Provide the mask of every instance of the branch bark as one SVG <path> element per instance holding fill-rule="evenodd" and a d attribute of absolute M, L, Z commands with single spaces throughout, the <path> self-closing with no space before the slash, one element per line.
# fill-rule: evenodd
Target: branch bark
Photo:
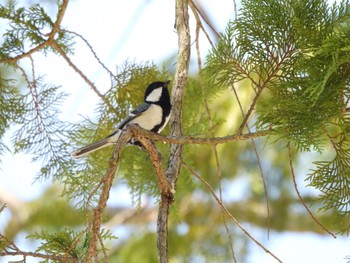
<path fill-rule="evenodd" d="M 110 161 L 110 165 L 108 170 L 105 175 L 101 180 L 102 184 L 102 190 L 97 207 L 93 210 L 93 219 L 91 225 L 91 231 L 92 235 L 87 257 L 85 258 L 84 262 L 89 263 L 93 257 L 97 263 L 97 243 L 100 239 L 100 235 L 102 220 L 102 215 L 106 207 L 107 199 L 108 201 L 110 191 L 113 181 L 118 165 L 120 157 L 121 152 L 127 142 L 132 136 L 131 129 L 125 129 L 121 134 L 117 142 L 113 152 L 113 156 Z"/>
<path fill-rule="evenodd" d="M 187 144 L 185 145 L 194 144 L 199 144 L 214 145 L 226 143 L 236 141 L 240 141 L 252 139 L 269 135 L 273 134 L 273 130 L 272 128 L 260 131 L 252 132 L 249 133 L 228 135 L 223 137 L 201 138 L 189 136 L 173 136 L 175 135 L 166 136 L 143 129 L 140 127 L 134 127 L 133 133 L 137 136 L 142 136 L 153 140 L 165 142 L 173 144 Z"/>
<path fill-rule="evenodd" d="M 133 137 L 137 138 L 146 149 L 150 157 L 152 163 L 155 169 L 158 181 L 160 192 L 162 195 L 166 195 L 171 199 L 173 199 L 173 195 L 174 191 L 173 187 L 170 185 L 166 177 L 162 168 L 162 158 L 160 154 L 157 150 L 153 142 L 148 138 L 143 137 L 137 134 L 137 131 L 135 125 L 133 125 L 129 127 L 133 132 Z"/>
<path fill-rule="evenodd" d="M 177 64 L 172 91 L 172 114 L 170 120 L 171 135 L 177 137 L 182 135 L 182 109 L 184 93 L 188 75 L 188 70 L 190 58 L 190 34 L 189 25 L 188 0 L 176 0 L 175 15 L 176 18 L 175 25 L 178 37 L 178 55 Z M 158 259 L 160 263 L 165 263 L 169 262 L 168 247 L 168 221 L 170 206 L 174 200 L 161 193 L 161 197 L 157 222 L 157 229 L 158 239 L 157 243 L 158 247 Z M 181 144 L 170 144 L 170 155 L 166 175 L 168 181 L 172 186 L 175 189 L 181 166 L 182 146 Z"/>

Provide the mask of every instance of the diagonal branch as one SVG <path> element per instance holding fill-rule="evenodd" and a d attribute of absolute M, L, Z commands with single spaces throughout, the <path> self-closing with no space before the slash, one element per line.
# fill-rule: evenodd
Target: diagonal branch
<path fill-rule="evenodd" d="M 190 2 L 189 0 L 189 5 L 196 20 L 196 42 L 197 43 L 198 43 L 199 39 L 199 29 L 201 29 L 205 35 L 207 39 L 212 47 L 212 48 L 216 48 L 215 47 L 212 40 L 211 40 L 209 35 L 207 31 L 205 29 L 202 23 L 197 10 L 192 0 Z M 196 43 L 196 50 L 200 50 L 197 48 L 197 44 Z M 198 71 L 201 72 L 201 71 L 202 70 Z"/>
<path fill-rule="evenodd" d="M 72 67 L 77 74 L 87 83 L 96 94 L 108 107 L 111 112 L 115 112 L 115 110 L 111 103 L 110 103 L 104 95 L 102 95 L 93 82 L 76 66 L 71 60 L 61 47 L 55 42 L 53 42 L 52 45 L 57 51 L 66 61 L 70 67 Z"/>
<path fill-rule="evenodd" d="M 110 76 L 110 77 L 114 78 L 115 77 L 113 73 L 101 60 L 90 43 L 89 42 L 84 36 L 76 32 L 65 29 L 62 29 L 63 32 L 67 32 L 68 33 L 76 36 L 80 38 L 88 47 L 90 51 L 93 55 L 94 57 L 97 61 L 106 71 Z"/>
<path fill-rule="evenodd" d="M 220 206 L 230 219 L 240 228 L 242 232 L 246 235 L 260 247 L 267 253 L 269 254 L 279 262 L 283 262 L 275 255 L 263 245 L 250 234 L 238 221 L 230 212 L 222 202 L 208 182 L 190 168 L 187 164 L 183 162 L 182 165 L 194 176 L 202 182 L 209 191 Z"/>
<path fill-rule="evenodd" d="M 326 232 L 336 239 L 336 236 L 325 227 L 318 221 L 310 210 L 307 206 L 305 202 L 298 189 L 298 187 L 296 181 L 293 165 L 292 157 L 292 153 L 291 147 L 289 142 L 288 144 L 288 153 L 290 168 L 291 173 L 293 181 L 294 187 L 298 196 L 299 199 L 306 210 L 314 221 Z"/>
<path fill-rule="evenodd" d="M 193 6 L 193 2 L 190 0 L 190 6 L 194 15 L 195 15 L 197 21 L 196 30 L 196 41 L 195 39 L 196 44 L 197 58 L 198 69 L 199 73 L 203 72 L 202 71 L 202 64 L 200 51 L 199 40 L 199 34 L 201 29 L 205 32 L 197 13 Z M 217 167 L 216 172 L 218 180 L 219 190 L 219 197 L 222 202 L 222 172 L 218 154 L 217 145 L 215 144 L 212 146 L 215 158 L 216 166 Z M 223 221 L 229 240 L 230 245 L 230 249 L 232 256 L 234 262 L 237 262 L 234 251 L 233 246 L 232 238 L 228 227 L 226 218 L 223 210 L 221 210 Z M 210 126 L 211 135 L 214 137 L 214 133 L 213 128 L 214 126 L 209 108 L 208 101 L 204 98 L 204 104 Z M 205 98 L 204 93 L 205 87 L 203 76 L 200 74 L 199 77 L 201 89 L 202 96 Z"/>
<path fill-rule="evenodd" d="M 267 183 L 266 182 L 264 173 L 262 168 L 262 164 L 260 158 L 256 145 L 256 144 L 253 138 L 249 139 L 251 140 L 253 147 L 257 160 L 261 178 L 262 179 L 265 195 L 266 202 L 267 216 L 267 223 L 268 231 L 267 235 L 269 238 L 270 228 L 270 211 L 268 195 Z M 234 84 L 233 83 L 232 88 L 242 115 L 244 118 L 244 113 L 240 98 L 239 97 Z M 248 124 L 246 124 L 247 129 L 250 134 L 251 131 Z"/>
<path fill-rule="evenodd" d="M 137 130 L 135 128 L 136 124 L 129 127 L 133 133 L 135 138 L 141 142 L 141 143 L 146 149 L 151 159 L 151 161 L 156 171 L 156 173 L 158 181 L 160 193 L 169 196 L 169 198 L 173 199 L 172 195 L 176 192 L 173 188 L 169 183 L 162 168 L 162 158 L 160 154 L 157 150 L 154 144 L 149 138 L 143 137 L 137 134 Z"/>
<path fill-rule="evenodd" d="M 193 12 L 194 13 L 198 13 L 205 23 L 207 24 L 214 34 L 217 41 L 220 40 L 221 37 L 217 30 L 216 30 L 214 25 L 207 13 L 202 7 L 201 3 L 198 1 L 194 0 L 190 0 L 189 3 Z M 205 33 L 203 25 L 202 28 L 202 29 Z"/>
<path fill-rule="evenodd" d="M 121 134 L 118 140 L 114 149 L 112 158 L 110 162 L 109 168 L 104 177 L 101 181 L 103 185 L 102 186 L 102 190 L 97 207 L 93 211 L 93 218 L 91 224 L 91 231 L 92 235 L 89 247 L 88 254 L 84 261 L 86 263 L 90 262 L 94 258 L 96 258 L 97 244 L 98 240 L 100 240 L 100 235 L 102 220 L 102 215 L 106 207 L 106 204 L 108 200 L 110 191 L 113 181 L 118 165 L 120 157 L 121 152 L 128 140 L 132 137 L 132 133 L 130 129 L 125 129 Z"/>

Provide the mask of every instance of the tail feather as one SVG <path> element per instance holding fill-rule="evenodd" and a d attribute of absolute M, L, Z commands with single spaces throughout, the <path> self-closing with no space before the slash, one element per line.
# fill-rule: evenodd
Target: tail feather
<path fill-rule="evenodd" d="M 104 139 L 88 145 L 77 150 L 72 153 L 72 156 L 76 158 L 80 158 L 89 154 L 91 154 L 90 153 L 105 147 L 114 143 L 107 138 L 106 138 Z"/>

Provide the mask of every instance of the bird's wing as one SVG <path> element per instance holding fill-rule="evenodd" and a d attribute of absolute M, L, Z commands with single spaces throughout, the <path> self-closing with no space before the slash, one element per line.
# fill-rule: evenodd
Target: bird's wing
<path fill-rule="evenodd" d="M 132 120 L 148 109 L 150 106 L 151 105 L 147 103 L 143 103 L 136 108 L 123 120 L 118 124 L 117 129 L 121 129 Z"/>

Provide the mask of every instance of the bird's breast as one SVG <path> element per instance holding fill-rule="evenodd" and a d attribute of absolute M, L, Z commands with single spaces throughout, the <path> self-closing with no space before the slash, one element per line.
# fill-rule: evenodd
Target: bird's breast
<path fill-rule="evenodd" d="M 148 109 L 139 116 L 135 117 L 134 119 L 129 122 L 132 123 L 136 123 L 142 127 L 143 128 L 148 130 L 152 130 L 155 126 L 160 125 L 162 122 L 162 114 L 163 116 L 162 108 L 158 105 L 152 104 Z"/>

